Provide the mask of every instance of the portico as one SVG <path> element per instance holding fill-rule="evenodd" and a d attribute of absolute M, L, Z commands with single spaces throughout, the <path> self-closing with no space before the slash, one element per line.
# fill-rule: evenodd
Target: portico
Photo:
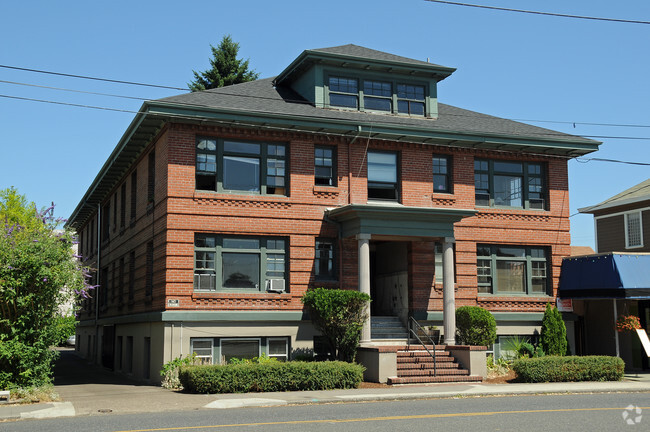
<path fill-rule="evenodd" d="M 475 214 L 474 210 L 439 208 L 405 207 L 398 205 L 367 204 L 363 205 L 352 204 L 328 210 L 327 216 L 340 224 L 342 238 L 356 238 L 358 251 L 358 290 L 371 296 L 373 302 L 386 304 L 386 296 L 393 298 L 393 314 L 399 316 L 405 322 L 412 313 L 412 301 L 403 297 L 411 291 L 413 280 L 407 280 L 403 290 L 398 286 L 404 283 L 392 283 L 387 290 L 371 289 L 373 282 L 377 283 L 381 269 L 373 271 L 371 267 L 377 266 L 376 262 L 371 260 L 371 249 L 382 248 L 384 256 L 389 255 L 383 264 L 379 261 L 382 267 L 396 266 L 396 269 L 406 270 L 395 262 L 403 261 L 405 266 L 410 266 L 405 257 L 400 257 L 399 244 L 422 241 L 438 241 L 442 243 L 443 320 L 445 345 L 454 345 L 455 329 L 454 260 L 454 223 Z M 372 344 L 370 321 L 372 313 L 368 304 L 368 317 L 363 327 L 361 339 L 362 344 Z M 430 266 L 434 266 L 434 256 L 431 256 Z M 394 250 L 394 256 L 390 256 L 391 246 Z"/>

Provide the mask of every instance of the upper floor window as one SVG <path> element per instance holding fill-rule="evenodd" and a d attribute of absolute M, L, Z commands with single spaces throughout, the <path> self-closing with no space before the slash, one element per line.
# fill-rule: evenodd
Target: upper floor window
<path fill-rule="evenodd" d="M 315 265 L 314 270 L 316 279 L 321 279 L 332 280 L 336 279 L 334 253 L 334 243 L 332 240 L 324 239 L 316 240 L 315 261 Z"/>
<path fill-rule="evenodd" d="M 195 238 L 195 256 L 194 289 L 204 291 L 230 290 L 257 291 L 266 291 L 271 280 L 284 280 L 286 275 L 285 257 L 286 253 L 285 240 L 276 238 L 234 237 L 224 237 L 211 235 L 197 234 Z"/>
<path fill-rule="evenodd" d="M 624 217 L 625 221 L 625 230 L 626 248 L 643 247 L 642 219 L 641 211 L 634 211 L 636 212 L 625 213 Z"/>
<path fill-rule="evenodd" d="M 422 85 L 410 84 L 394 80 L 360 79 L 351 77 L 329 76 L 327 94 L 329 98 L 329 106 L 356 109 L 364 111 L 379 111 L 397 114 L 402 114 L 418 116 L 424 116 L 426 112 L 426 87 Z"/>
<path fill-rule="evenodd" d="M 503 206 L 536 209 L 546 209 L 545 202 L 546 192 L 542 167 L 542 163 L 534 163 L 494 160 L 488 160 L 476 159 L 474 164 L 475 178 L 475 188 L 476 206 Z"/>
<path fill-rule="evenodd" d="M 392 87 L 390 82 L 364 80 L 364 85 L 363 89 L 364 93 L 364 108 L 367 110 L 374 110 L 392 112 Z"/>
<path fill-rule="evenodd" d="M 196 150 L 196 188 L 200 190 L 209 190 L 222 192 L 235 191 L 280 195 L 286 195 L 286 146 L 281 144 L 258 142 L 245 142 L 203 138 L 198 140 Z"/>
<path fill-rule="evenodd" d="M 336 147 L 330 146 L 317 146 L 315 149 L 314 159 L 315 177 L 315 185 L 332 186 L 336 186 L 336 160 L 335 156 Z"/>
<path fill-rule="evenodd" d="M 329 79 L 329 93 L 330 105 L 343 107 L 354 108 L 358 108 L 358 84 L 356 79 L 332 76 Z"/>
<path fill-rule="evenodd" d="M 477 265 L 478 293 L 546 295 L 548 291 L 548 264 L 547 249 L 538 247 L 499 246 L 490 245 L 477 245 Z"/>
<path fill-rule="evenodd" d="M 368 199 L 392 200 L 396 202 L 399 198 L 398 173 L 397 164 L 398 159 L 397 153 L 391 152 L 387 152 L 369 151 L 367 155 L 368 167 Z"/>
<path fill-rule="evenodd" d="M 439 193 L 447 193 L 451 192 L 451 158 L 448 156 L 433 155 L 433 191 Z"/>
<path fill-rule="evenodd" d="M 399 113 L 415 115 L 424 115 L 425 111 L 425 90 L 424 86 L 402 84 L 398 84 L 397 88 L 398 108 Z"/>

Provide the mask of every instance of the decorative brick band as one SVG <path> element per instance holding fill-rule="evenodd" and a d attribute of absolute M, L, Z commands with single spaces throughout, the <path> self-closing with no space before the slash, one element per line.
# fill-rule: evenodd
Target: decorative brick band
<path fill-rule="evenodd" d="M 432 197 L 432 201 L 434 205 L 443 206 L 450 206 L 448 207 L 455 205 L 457 199 L 453 198 L 444 198 Z"/>
<path fill-rule="evenodd" d="M 521 214 L 503 213 L 479 212 L 475 217 L 482 219 L 496 221 L 519 221 L 539 223 L 547 223 L 551 220 L 550 216 L 532 215 Z"/>
<path fill-rule="evenodd" d="M 239 298 L 200 298 L 193 298 L 192 301 L 196 306 L 204 306 L 224 308 L 240 308 L 263 309 L 277 310 L 289 306 L 291 302 L 291 298 L 273 298 L 261 299 Z"/>
<path fill-rule="evenodd" d="M 515 311 L 545 311 L 546 303 L 550 300 L 517 298 L 510 297 L 506 298 L 487 298 L 479 297 L 477 300 L 478 307 L 479 306 L 492 311 L 506 311 L 510 312 Z"/>
<path fill-rule="evenodd" d="M 241 208 L 262 208 L 285 209 L 291 208 L 291 203 L 267 201 L 247 200 L 225 199 L 194 198 L 194 201 L 199 205 L 223 206 Z"/>

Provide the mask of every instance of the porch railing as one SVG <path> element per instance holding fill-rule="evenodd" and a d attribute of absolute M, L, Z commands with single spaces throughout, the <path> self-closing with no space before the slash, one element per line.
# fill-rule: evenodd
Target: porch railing
<path fill-rule="evenodd" d="M 407 343 L 409 350 L 411 343 L 411 339 L 414 339 L 418 341 L 420 345 L 424 348 L 431 357 L 433 362 L 434 375 L 437 375 L 436 348 L 436 344 L 428 333 L 424 331 L 423 327 L 410 315 L 408 325 L 409 337 Z M 421 334 L 430 342 L 433 347 L 433 352 L 427 348 L 426 344 L 422 340 L 418 334 Z"/>

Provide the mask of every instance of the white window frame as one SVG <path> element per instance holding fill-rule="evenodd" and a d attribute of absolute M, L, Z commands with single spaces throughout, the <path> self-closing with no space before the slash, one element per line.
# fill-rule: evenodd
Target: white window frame
<path fill-rule="evenodd" d="M 643 236 L 643 231 L 642 210 L 636 210 L 634 211 L 624 213 L 624 221 L 625 241 L 626 249 L 631 249 L 640 248 L 644 247 Z M 629 228 L 630 228 L 630 215 L 638 215 L 638 224 L 639 240 L 639 244 L 630 244 Z"/>
<path fill-rule="evenodd" d="M 289 343 L 288 338 L 284 337 L 267 337 L 266 342 L 266 355 L 271 358 L 278 358 L 278 360 L 282 358 L 286 359 L 283 361 L 289 361 Z M 277 354 L 270 354 L 270 345 L 271 341 L 280 341 L 284 342 L 285 346 L 285 352 L 283 355 Z"/>
<path fill-rule="evenodd" d="M 194 343 L 197 342 L 209 342 L 211 346 L 211 353 L 209 357 L 209 364 L 214 364 L 214 342 L 213 338 L 191 338 L 190 341 L 190 350 L 191 354 L 195 354 L 194 347 Z M 197 358 L 208 358 L 208 356 L 202 355 L 196 355 Z"/>

